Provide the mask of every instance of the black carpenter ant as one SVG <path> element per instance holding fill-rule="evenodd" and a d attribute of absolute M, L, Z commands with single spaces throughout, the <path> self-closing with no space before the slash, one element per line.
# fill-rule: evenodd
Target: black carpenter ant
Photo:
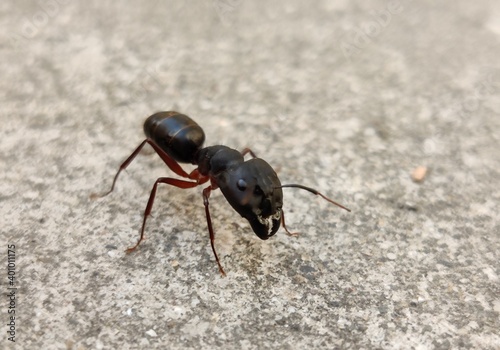
<path fill-rule="evenodd" d="M 219 145 L 202 148 L 205 138 L 203 129 L 188 116 L 172 111 L 156 113 L 147 118 L 144 124 L 144 132 L 147 137 L 121 165 L 114 178 L 111 188 L 107 193 L 100 195 L 92 194 L 93 198 L 106 196 L 113 191 L 119 174 L 131 163 L 146 143 L 150 144 L 163 161 L 174 173 L 192 181 L 188 181 L 162 176 L 155 181 L 145 211 L 139 240 L 134 246 L 127 249 L 127 253 L 134 251 L 144 238 L 144 234 L 146 221 L 151 212 L 158 185 L 162 183 L 185 189 L 195 187 L 210 182 L 202 191 L 211 246 L 221 274 L 225 275 L 214 246 L 215 236 L 209 210 L 209 198 L 212 190 L 219 188 L 232 207 L 243 217 L 248 220 L 253 230 L 259 238 L 266 240 L 275 234 L 282 223 L 285 230 L 289 235 L 296 235 L 288 230 L 285 224 L 282 188 L 291 187 L 299 188 L 320 196 L 329 202 L 349 211 L 349 209 L 333 201 L 314 189 L 299 184 L 288 184 L 282 185 L 273 168 L 265 161 L 259 158 L 248 147 L 240 152 L 225 146 Z M 189 163 L 199 166 L 189 174 L 182 169 L 179 163 Z M 245 154 L 250 154 L 252 159 L 244 161 Z"/>

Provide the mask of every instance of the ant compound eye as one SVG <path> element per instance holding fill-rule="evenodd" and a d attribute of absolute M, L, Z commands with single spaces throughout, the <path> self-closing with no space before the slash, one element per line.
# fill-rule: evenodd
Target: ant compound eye
<path fill-rule="evenodd" d="M 241 191 L 245 191 L 247 188 L 247 184 L 245 180 L 241 179 L 239 179 L 237 183 L 237 188 Z"/>

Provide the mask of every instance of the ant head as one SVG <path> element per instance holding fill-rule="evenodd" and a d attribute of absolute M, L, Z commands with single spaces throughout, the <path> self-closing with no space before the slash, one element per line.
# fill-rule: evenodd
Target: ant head
<path fill-rule="evenodd" d="M 240 215 L 248 220 L 253 230 L 259 238 L 265 240 L 274 235 L 280 227 L 283 202 L 283 195 L 280 181 L 277 175 L 270 165 L 262 159 L 256 158 L 238 164 L 225 170 L 216 176 L 217 184 L 229 203 Z"/>

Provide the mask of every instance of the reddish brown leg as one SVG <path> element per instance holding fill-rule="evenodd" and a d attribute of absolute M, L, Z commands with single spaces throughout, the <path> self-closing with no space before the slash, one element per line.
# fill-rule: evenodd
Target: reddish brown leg
<path fill-rule="evenodd" d="M 180 176 L 187 178 L 189 178 L 189 176 L 182 168 L 178 163 L 178 162 L 173 159 L 150 139 L 147 139 L 146 142 L 148 142 L 168 167 L 175 173 Z"/>
<path fill-rule="evenodd" d="M 248 154 L 249 154 L 253 157 L 251 158 L 258 158 L 256 154 L 249 148 L 244 148 L 240 153 L 244 156 Z M 281 167 L 278 167 L 274 169 L 276 170 L 274 171 L 279 172 L 280 168 Z"/>
<path fill-rule="evenodd" d="M 257 158 L 256 154 L 249 148 L 245 148 L 240 152 L 242 155 L 243 156 L 247 155 L 245 154 L 250 154 L 253 158 Z"/>
<path fill-rule="evenodd" d="M 134 151 L 120 166 L 118 171 L 115 176 L 110 190 L 103 194 L 98 194 L 94 193 L 89 196 L 93 199 L 100 198 L 108 195 L 114 190 L 115 184 L 121 171 L 127 168 L 144 146 L 147 143 L 149 143 L 164 162 L 173 172 L 182 177 L 189 178 L 189 175 L 183 170 L 179 164 L 160 148 L 150 139 L 145 139 Z"/>
<path fill-rule="evenodd" d="M 207 182 L 210 178 L 209 176 L 205 176 L 200 174 L 198 168 L 196 168 L 188 175 L 189 179 L 196 180 L 198 184 L 202 184 Z"/>
<path fill-rule="evenodd" d="M 288 235 L 295 237 L 296 237 L 300 234 L 297 232 L 290 232 L 286 226 L 285 222 L 285 218 L 283 210 L 281 213 L 281 222 L 283 226 L 283 227 Z"/>
<path fill-rule="evenodd" d="M 135 250 L 144 238 L 144 233 L 145 229 L 146 221 L 151 212 L 154 201 L 156 195 L 157 187 L 159 183 L 163 183 L 167 184 L 184 189 L 198 186 L 198 183 L 185 181 L 172 178 L 162 178 L 157 179 L 152 189 L 144 214 L 143 223 L 142 225 L 140 237 L 138 241 L 134 246 L 127 249 L 126 250 L 127 253 L 130 253 Z"/>
<path fill-rule="evenodd" d="M 207 224 L 209 232 L 211 244 L 212 249 L 218 265 L 220 273 L 223 275 L 221 276 L 226 276 L 226 275 L 220 262 L 214 246 L 215 235 L 214 232 L 212 225 L 209 209 L 209 199 L 211 192 L 213 188 L 212 186 L 207 186 L 203 191 L 203 195 Z"/>

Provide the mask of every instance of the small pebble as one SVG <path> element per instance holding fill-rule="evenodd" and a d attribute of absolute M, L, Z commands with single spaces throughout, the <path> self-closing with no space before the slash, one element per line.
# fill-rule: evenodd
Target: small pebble
<path fill-rule="evenodd" d="M 413 181 L 416 182 L 422 182 L 424 179 L 426 175 L 428 169 L 424 166 L 420 166 L 416 168 L 415 168 L 412 173 L 411 176 Z"/>
<path fill-rule="evenodd" d="M 157 333 L 152 329 L 151 329 L 147 331 L 146 334 L 152 337 L 157 337 Z"/>
<path fill-rule="evenodd" d="M 385 256 L 390 260 L 396 260 L 397 257 L 396 254 L 392 253 L 389 253 Z"/>

